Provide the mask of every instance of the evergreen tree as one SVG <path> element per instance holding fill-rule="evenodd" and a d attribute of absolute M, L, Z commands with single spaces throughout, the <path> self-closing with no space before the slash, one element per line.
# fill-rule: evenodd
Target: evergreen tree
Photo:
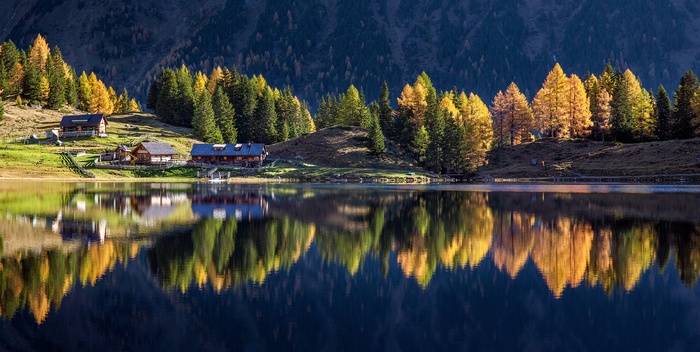
<path fill-rule="evenodd" d="M 24 67 L 25 68 L 24 73 L 23 96 L 31 102 L 34 103 L 39 103 L 42 99 L 42 75 L 39 67 L 34 64 L 28 62 Z"/>
<path fill-rule="evenodd" d="M 117 103 L 115 107 L 115 112 L 120 113 L 126 113 L 131 112 L 131 108 L 130 99 L 127 91 L 124 87 L 122 92 L 119 96 L 117 100 Z"/>
<path fill-rule="evenodd" d="M 661 141 L 671 139 L 673 129 L 671 124 L 672 122 L 672 111 L 670 99 L 663 85 L 660 85 L 657 90 L 655 102 L 655 109 L 654 111 L 656 119 L 656 135 Z"/>
<path fill-rule="evenodd" d="M 445 122 L 443 113 L 438 103 L 438 99 L 435 90 L 431 85 L 426 97 L 427 105 L 425 123 L 426 129 L 429 135 L 430 141 L 427 147 L 426 154 L 426 167 L 438 173 L 442 171 L 442 164 L 444 160 L 444 147 L 442 143 L 444 142 L 443 136 L 445 127 Z"/>
<path fill-rule="evenodd" d="M 394 130 L 394 122 L 392 114 L 393 112 L 390 102 L 389 89 L 385 80 L 381 87 L 380 97 L 379 102 L 379 106 L 378 117 L 383 134 L 391 139 L 395 139 L 396 137 Z"/>
<path fill-rule="evenodd" d="M 78 88 L 76 83 L 77 81 L 77 76 L 75 72 L 72 68 L 69 68 L 69 72 L 66 78 L 65 85 L 65 100 L 68 105 L 75 106 L 78 102 Z"/>
<path fill-rule="evenodd" d="M 214 111 L 212 107 L 212 103 L 208 91 L 204 90 L 200 95 L 194 110 L 194 113 L 192 119 L 193 132 L 196 137 L 207 143 L 223 143 L 223 139 L 220 130 L 217 128 L 214 116 Z"/>
<path fill-rule="evenodd" d="M 151 110 L 158 115 L 158 111 L 156 109 L 160 95 L 160 91 L 162 86 L 162 82 L 164 74 L 164 70 L 161 70 L 158 76 L 154 77 L 149 87 L 147 95 L 146 108 Z"/>
<path fill-rule="evenodd" d="M 237 142 L 237 131 L 234 122 L 235 112 L 233 107 L 223 90 L 222 87 L 218 86 L 214 95 L 212 102 L 215 120 L 225 143 L 233 143 Z"/>
<path fill-rule="evenodd" d="M 187 67 L 183 64 L 180 69 L 175 72 L 177 85 L 176 108 L 175 124 L 179 126 L 190 127 L 193 115 L 195 96 L 193 88 L 193 79 Z"/>
<path fill-rule="evenodd" d="M 430 138 L 427 130 L 425 126 L 421 126 L 415 134 L 412 141 L 411 146 L 411 150 L 414 154 L 415 158 L 419 163 L 424 164 L 426 160 L 427 155 L 427 148 L 430 142 Z"/>
<path fill-rule="evenodd" d="M 692 70 L 686 72 L 682 77 L 680 81 L 679 86 L 675 93 L 674 100 L 673 122 L 672 125 L 673 129 L 672 138 L 683 139 L 691 138 L 693 135 L 692 123 L 690 122 L 696 117 L 692 107 L 691 101 L 698 86 L 698 79 Z"/>
<path fill-rule="evenodd" d="M 379 155 L 384 153 L 385 149 L 384 136 L 377 116 L 372 118 L 371 126 L 368 132 L 369 144 L 369 149 L 371 154 Z"/>
<path fill-rule="evenodd" d="M 66 76 L 62 59 L 60 59 L 60 52 L 56 49 L 54 49 L 54 55 L 51 54 L 50 63 L 47 67 L 47 74 L 49 86 L 49 91 L 47 103 L 47 107 L 53 109 L 57 109 L 65 103 L 65 97 L 66 95 L 65 90 Z"/>
<path fill-rule="evenodd" d="M 177 105 L 177 101 L 179 94 L 177 79 L 174 71 L 170 69 L 167 69 L 161 72 L 162 87 L 161 87 L 157 101 L 157 105 L 155 109 L 158 117 L 164 122 L 173 125 L 177 124 L 176 120 L 178 116 Z"/>
<path fill-rule="evenodd" d="M 252 141 L 261 141 L 255 139 L 254 131 L 254 116 L 257 100 L 257 91 L 254 82 L 244 75 L 232 80 L 231 92 L 232 91 L 230 98 L 232 104 L 235 108 L 235 118 L 236 128 L 238 132 L 238 139 L 243 142 Z M 226 92 L 226 78 L 222 79 L 224 92 Z M 228 70 L 224 70 L 224 77 L 229 76 Z"/>
<path fill-rule="evenodd" d="M 444 167 L 447 173 L 457 173 L 464 174 L 467 170 L 467 164 L 469 152 L 470 152 L 469 147 L 466 143 L 467 139 L 465 126 L 460 124 L 456 118 L 446 117 L 446 126 L 444 135 L 445 155 L 445 160 Z"/>
<path fill-rule="evenodd" d="M 324 97 L 322 97 L 316 114 L 315 123 L 319 129 L 329 127 L 337 124 L 336 119 L 338 115 L 338 108 L 339 110 L 338 102 L 335 96 L 330 96 L 332 95 L 328 94 Z"/>
<path fill-rule="evenodd" d="M 624 74 L 616 74 L 618 81 L 615 89 L 612 95 L 611 106 L 611 134 L 617 141 L 626 142 L 631 142 L 634 138 L 633 134 L 634 114 L 633 116 L 634 105 L 641 91 L 639 83 L 630 70 L 626 70 Z"/>
<path fill-rule="evenodd" d="M 363 111 L 364 105 L 360 98 L 360 94 L 353 84 L 351 85 L 345 93 L 340 98 L 337 122 L 343 125 L 350 126 L 361 126 L 363 119 Z"/>
<path fill-rule="evenodd" d="M 255 142 L 259 142 L 267 144 L 271 144 L 275 143 L 277 137 L 276 124 L 277 119 L 274 107 L 274 98 L 271 89 L 266 87 L 258 97 L 254 114 L 255 118 L 253 122 L 252 135 L 252 140 Z"/>

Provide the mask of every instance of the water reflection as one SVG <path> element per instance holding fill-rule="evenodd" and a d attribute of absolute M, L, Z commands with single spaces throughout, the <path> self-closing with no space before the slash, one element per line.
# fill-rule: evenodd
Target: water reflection
<path fill-rule="evenodd" d="M 59 184 L 39 192 L 32 189 L 4 190 L 0 195 L 0 210 L 6 214 L 0 225 L 2 259 L 0 263 L 0 315 L 10 319 L 20 308 L 30 310 L 38 324 L 76 285 L 91 286 L 113 270 L 144 253 L 149 272 L 163 289 L 184 292 L 212 287 L 217 293 L 251 283 L 262 286 L 272 273 L 286 272 L 311 252 L 317 252 L 323 264 L 341 267 L 352 276 L 367 275 L 362 271 L 368 261 L 377 262 L 383 276 L 396 269 L 427 291 L 437 270 L 477 270 L 487 260 L 513 281 L 530 262 L 555 298 L 564 297 L 568 289 L 584 286 L 600 287 L 608 294 L 632 291 L 655 263 L 663 270 L 671 261 L 686 286 L 695 286 L 700 270 L 700 215 L 696 211 L 700 196 L 696 193 L 675 194 L 512 192 L 321 188 L 268 186 L 124 184 L 67 186 Z"/>

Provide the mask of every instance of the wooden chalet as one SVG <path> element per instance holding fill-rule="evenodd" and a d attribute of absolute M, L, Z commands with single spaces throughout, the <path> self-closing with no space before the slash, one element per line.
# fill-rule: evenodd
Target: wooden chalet
<path fill-rule="evenodd" d="M 260 165 L 267 157 L 266 145 L 262 143 L 248 143 L 246 144 L 194 144 L 191 151 L 192 162 L 197 163 L 209 164 L 226 165 L 255 166 Z"/>
<path fill-rule="evenodd" d="M 159 142 L 142 142 L 131 151 L 131 155 L 136 158 L 136 163 L 143 164 L 161 164 L 169 162 L 179 154 L 172 148 L 171 144 Z"/>
<path fill-rule="evenodd" d="M 107 136 L 106 131 L 107 121 L 104 114 L 86 114 L 84 115 L 69 115 L 63 116 L 59 126 L 60 136 L 65 137 L 94 136 Z"/>

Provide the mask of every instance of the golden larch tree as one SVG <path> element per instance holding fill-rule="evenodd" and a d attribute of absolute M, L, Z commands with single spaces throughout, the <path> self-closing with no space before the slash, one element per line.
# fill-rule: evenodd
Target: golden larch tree
<path fill-rule="evenodd" d="M 590 105 L 584 84 L 577 75 L 572 74 L 568 80 L 568 89 L 567 100 L 570 129 L 570 138 L 580 138 L 588 136 L 593 123 L 591 119 Z"/>
<path fill-rule="evenodd" d="M 532 111 L 524 94 L 522 94 L 517 85 L 512 81 L 505 93 L 505 98 L 507 111 L 508 133 L 511 145 L 516 145 L 524 142 L 528 142 L 532 140 L 531 128 L 532 130 L 534 123 Z"/>
<path fill-rule="evenodd" d="M 39 34 L 38 34 L 33 43 L 29 53 L 28 54 L 28 62 L 38 68 L 42 75 L 46 75 L 46 66 L 48 58 L 50 51 L 49 47 L 45 39 Z"/>
<path fill-rule="evenodd" d="M 542 127 L 546 133 L 553 137 L 568 136 L 569 123 L 567 114 L 566 97 L 568 89 L 567 84 L 568 79 L 558 63 L 557 63 L 547 76 L 542 87 L 533 100 L 532 107 L 537 121 L 537 125 Z"/>

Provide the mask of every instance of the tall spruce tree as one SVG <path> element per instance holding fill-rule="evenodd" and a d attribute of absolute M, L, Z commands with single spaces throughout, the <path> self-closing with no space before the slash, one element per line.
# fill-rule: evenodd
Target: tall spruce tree
<path fill-rule="evenodd" d="M 217 86 L 212 102 L 215 120 L 225 143 L 233 143 L 237 142 L 237 132 L 234 121 L 235 113 L 234 109 L 228 98 L 224 92 L 222 86 Z"/>
<path fill-rule="evenodd" d="M 387 137 L 391 139 L 395 139 L 396 138 L 394 130 L 394 122 L 392 114 L 393 112 L 390 101 L 389 89 L 386 81 L 384 81 L 381 87 L 379 105 L 378 117 L 383 134 Z"/>
<path fill-rule="evenodd" d="M 671 139 L 673 130 L 672 125 L 672 111 L 670 99 L 663 85 L 660 85 L 657 90 L 655 102 L 656 130 L 657 137 L 661 140 L 667 140 Z"/>
<path fill-rule="evenodd" d="M 277 119 L 274 106 L 274 97 L 271 90 L 266 87 L 258 97 L 254 114 L 253 127 L 251 133 L 252 137 L 252 141 L 261 143 L 270 144 L 275 143 L 277 137 L 276 124 L 276 119 Z"/>
<path fill-rule="evenodd" d="M 179 126 L 190 127 L 193 115 L 195 96 L 193 86 L 193 78 L 188 68 L 183 64 L 180 69 L 176 71 L 177 91 L 175 124 Z"/>
<path fill-rule="evenodd" d="M 444 116 L 439 104 L 435 89 L 431 85 L 427 92 L 426 98 L 427 106 L 425 117 L 425 125 L 429 135 L 430 141 L 427 147 L 426 154 L 426 166 L 433 171 L 438 173 L 442 171 L 442 164 L 444 157 L 443 151 L 444 149 L 443 143 L 444 141 L 443 137 L 445 126 Z"/>
<path fill-rule="evenodd" d="M 375 155 L 379 155 L 385 152 L 385 145 L 384 138 L 378 118 L 378 116 L 372 116 L 371 120 L 371 124 L 370 128 L 368 132 L 369 146 L 370 153 Z"/>
<path fill-rule="evenodd" d="M 47 66 L 47 76 L 49 84 L 49 92 L 46 106 L 52 109 L 57 109 L 65 103 L 65 81 L 66 83 L 64 68 L 61 60 L 59 61 L 60 56 L 55 55 L 57 49 L 54 49 L 54 54 L 50 55 L 49 63 Z"/>
<path fill-rule="evenodd" d="M 222 143 L 223 139 L 219 128 L 217 128 L 214 116 L 214 112 L 208 91 L 204 90 L 200 95 L 194 110 L 194 114 L 192 120 L 193 131 L 196 137 L 207 143 Z"/>
<path fill-rule="evenodd" d="M 156 112 L 158 117 L 168 124 L 177 125 L 178 111 L 178 104 L 177 100 L 180 95 L 177 80 L 175 73 L 172 69 L 167 69 L 162 72 L 162 84 L 157 101 Z"/>
<path fill-rule="evenodd" d="M 682 139 L 690 138 L 693 136 L 692 121 L 695 117 L 695 112 L 693 111 L 691 101 L 698 86 L 698 79 L 691 69 L 685 73 L 681 78 L 678 88 L 675 93 L 674 100 L 673 125 L 672 123 L 673 130 L 672 134 L 673 138 Z"/>
<path fill-rule="evenodd" d="M 238 139 L 243 142 L 252 141 L 259 141 L 254 139 L 259 136 L 254 136 L 254 117 L 257 100 L 257 91 L 254 82 L 245 75 L 239 76 L 232 78 L 231 94 L 230 99 L 232 104 L 235 108 L 235 118 L 236 128 L 238 132 Z M 223 77 L 229 76 L 228 70 L 224 70 Z M 226 87 L 224 84 L 224 90 L 226 93 Z"/>
<path fill-rule="evenodd" d="M 154 76 L 149 88 L 147 95 L 146 108 L 150 109 L 156 114 L 158 114 L 157 110 L 156 110 L 160 93 L 161 88 L 162 86 L 162 82 L 164 74 L 164 70 L 162 68 L 158 76 Z"/>

